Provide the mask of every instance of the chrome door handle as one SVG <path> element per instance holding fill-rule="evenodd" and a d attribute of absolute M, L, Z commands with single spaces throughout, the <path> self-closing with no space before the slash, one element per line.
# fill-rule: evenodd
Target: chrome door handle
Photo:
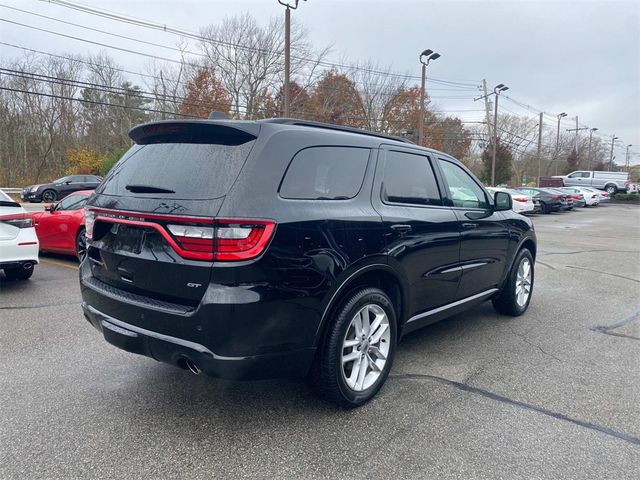
<path fill-rule="evenodd" d="M 472 223 L 464 222 L 466 223 L 462 223 L 462 227 L 465 228 L 469 229 L 473 228 L 477 228 L 479 225 L 476 223 Z"/>
<path fill-rule="evenodd" d="M 407 224 L 393 224 L 395 225 L 391 225 L 391 229 L 398 232 L 403 233 L 404 233 L 408 232 L 412 230 L 412 226 Z"/>

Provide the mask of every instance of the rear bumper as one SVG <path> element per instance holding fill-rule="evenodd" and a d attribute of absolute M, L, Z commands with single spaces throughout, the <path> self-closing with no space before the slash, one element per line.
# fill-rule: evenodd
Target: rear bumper
<path fill-rule="evenodd" d="M 0 268 L 16 266 L 26 263 L 38 264 L 39 242 L 34 228 L 19 229 L 17 237 L 7 240 L 0 240 Z"/>
<path fill-rule="evenodd" d="M 162 362 L 185 368 L 187 359 L 197 366 L 202 372 L 215 377 L 238 380 L 250 380 L 270 378 L 304 376 L 308 372 L 315 353 L 314 347 L 265 355 L 230 357 L 218 355 L 205 346 L 194 342 L 148 330 L 126 323 L 105 314 L 83 302 L 82 306 L 85 318 L 102 334 L 107 342 L 125 351 L 146 356 Z"/>

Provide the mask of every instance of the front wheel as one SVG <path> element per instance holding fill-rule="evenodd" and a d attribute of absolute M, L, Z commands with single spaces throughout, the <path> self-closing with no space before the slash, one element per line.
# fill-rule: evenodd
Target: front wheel
<path fill-rule="evenodd" d="M 312 373 L 313 386 L 321 397 L 346 408 L 354 408 L 362 405 L 374 397 L 381 388 L 389 374 L 395 352 L 397 331 L 396 316 L 391 300 L 383 291 L 375 288 L 366 288 L 355 291 L 345 299 L 328 328 L 325 338 L 319 349 Z"/>
<path fill-rule="evenodd" d="M 523 314 L 527 309 L 530 302 L 533 289 L 534 279 L 534 261 L 531 253 L 528 249 L 524 248 L 518 252 L 518 253 L 500 294 L 492 300 L 493 305 L 496 311 L 501 314 L 513 316 L 518 316 Z"/>
<path fill-rule="evenodd" d="M 56 192 L 53 190 L 45 190 L 42 194 L 42 200 L 46 203 L 51 203 L 55 201 L 56 199 Z"/>

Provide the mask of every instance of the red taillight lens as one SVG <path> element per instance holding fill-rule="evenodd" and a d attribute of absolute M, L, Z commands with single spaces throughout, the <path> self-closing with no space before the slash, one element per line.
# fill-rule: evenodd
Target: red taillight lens
<path fill-rule="evenodd" d="M 212 226 L 198 226 L 171 224 L 166 226 L 169 231 L 185 251 L 211 254 L 213 260 L 226 261 L 235 261 L 252 259 L 261 254 L 264 250 L 271 237 L 275 224 L 271 222 L 248 220 L 219 220 Z"/>
<path fill-rule="evenodd" d="M 528 201 L 526 198 L 517 197 L 513 197 L 513 200 L 520 202 L 525 203 Z"/>
<path fill-rule="evenodd" d="M 275 226 L 275 222 L 261 221 L 231 220 L 220 220 L 216 222 L 215 245 L 215 260 L 228 261 L 246 260 L 257 257 L 264 251 L 272 236 Z"/>
<path fill-rule="evenodd" d="M 32 227 L 32 219 L 30 215 L 26 213 L 19 213 L 21 214 L 16 214 L 4 216 L 0 217 L 0 222 L 19 228 L 28 228 Z"/>

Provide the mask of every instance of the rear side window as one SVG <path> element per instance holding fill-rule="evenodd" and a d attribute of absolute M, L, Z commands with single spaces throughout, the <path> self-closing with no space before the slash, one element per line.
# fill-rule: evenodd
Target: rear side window
<path fill-rule="evenodd" d="M 383 170 L 382 185 L 382 198 L 384 202 L 423 205 L 442 205 L 441 198 L 434 173 L 428 157 L 420 155 L 396 151 L 387 151 Z"/>
<path fill-rule="evenodd" d="M 226 195 L 237 177 L 255 141 L 255 139 L 239 145 L 231 145 L 192 143 L 161 143 L 133 146 L 117 164 L 99 188 L 98 193 L 106 195 L 149 197 L 159 197 L 174 199 L 210 199 Z"/>
<path fill-rule="evenodd" d="M 365 148 L 349 147 L 328 147 L 321 146 L 307 148 L 298 152 L 292 160 L 281 183 L 280 190 L 280 196 L 289 199 L 332 200 L 349 199 L 355 197 L 362 185 L 369 158 L 370 150 Z"/>

